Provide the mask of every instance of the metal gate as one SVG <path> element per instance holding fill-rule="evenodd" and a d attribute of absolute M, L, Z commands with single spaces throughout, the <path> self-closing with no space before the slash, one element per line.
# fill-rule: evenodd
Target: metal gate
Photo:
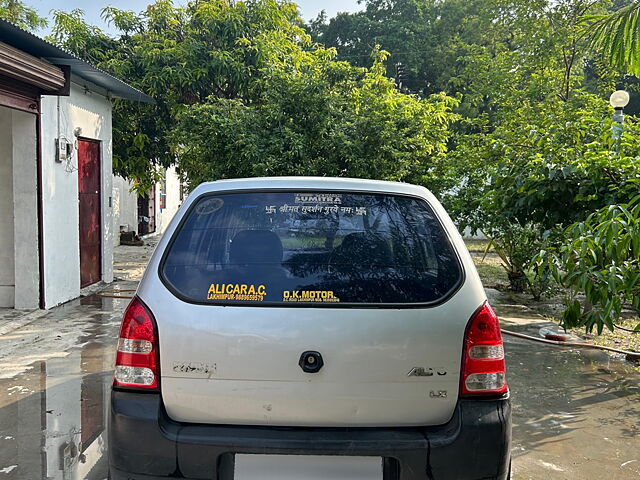
<path fill-rule="evenodd" d="M 82 288 L 100 281 L 102 272 L 102 264 L 101 251 L 102 247 L 101 210 L 101 187 L 100 142 L 94 140 L 78 139 L 78 167 L 80 254 L 80 282 Z"/>

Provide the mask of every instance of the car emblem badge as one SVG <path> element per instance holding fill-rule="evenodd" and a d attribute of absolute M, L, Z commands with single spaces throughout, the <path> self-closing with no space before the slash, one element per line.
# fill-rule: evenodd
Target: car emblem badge
<path fill-rule="evenodd" d="M 425 367 L 413 367 L 407 374 L 408 378 L 413 376 L 418 377 L 429 377 L 434 376 L 434 368 Z M 437 368 L 435 372 L 438 376 L 443 376 L 447 375 L 447 371 L 443 368 Z"/>

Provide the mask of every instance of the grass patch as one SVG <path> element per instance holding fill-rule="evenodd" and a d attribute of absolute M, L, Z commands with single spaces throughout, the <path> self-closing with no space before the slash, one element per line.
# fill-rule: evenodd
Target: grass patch
<path fill-rule="evenodd" d="M 470 253 L 480 277 L 483 285 L 493 285 L 498 284 L 505 285 L 509 284 L 508 276 L 499 257 L 494 253 L 492 247 L 485 257 L 484 253 L 489 240 L 475 239 L 465 239 L 465 243 Z"/>
<path fill-rule="evenodd" d="M 617 328 L 612 332 L 605 328 L 600 336 L 594 336 L 593 340 L 594 344 L 612 347 L 635 352 L 640 352 L 640 333 L 633 333 Z M 616 325 L 632 330 L 640 323 L 640 318 L 632 318 L 616 323 Z"/>
<path fill-rule="evenodd" d="M 480 258 L 474 258 L 474 262 L 479 275 L 484 286 L 485 285 L 503 284 L 507 285 L 509 282 L 506 272 L 500 263 L 494 263 L 482 262 Z"/>
<path fill-rule="evenodd" d="M 470 253 L 478 253 L 483 254 L 489 241 L 486 239 L 465 239 L 464 241 Z M 490 252 L 494 251 L 492 247 L 489 251 Z"/>

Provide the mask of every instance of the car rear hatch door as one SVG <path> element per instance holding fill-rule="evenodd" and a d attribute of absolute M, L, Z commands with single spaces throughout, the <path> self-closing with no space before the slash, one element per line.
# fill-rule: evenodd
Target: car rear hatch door
<path fill-rule="evenodd" d="M 445 423 L 451 416 L 457 400 L 461 352 L 465 321 L 455 321 L 470 313 L 452 306 L 427 309 L 382 310 L 289 308 L 246 308 L 189 306 L 187 314 L 182 306 L 163 309 L 155 314 L 160 317 L 161 386 L 164 404 L 170 417 L 180 421 L 205 423 L 328 426 L 372 426 L 435 425 Z M 319 352 L 325 365 L 316 373 L 305 373 L 300 365 L 300 356 L 307 351 Z"/>
<path fill-rule="evenodd" d="M 280 425 L 345 426 L 435 425 L 445 423 L 451 416 L 457 400 L 462 345 L 466 323 L 484 296 L 466 282 L 462 263 L 438 215 L 425 198 L 405 195 L 336 191 L 243 191 L 235 192 L 214 192 L 193 198 L 170 240 L 161 244 L 162 258 L 156 264 L 157 272 L 145 276 L 139 294 L 157 318 L 160 346 L 162 395 L 168 413 L 173 419 L 189 422 Z M 305 372 L 299 363 L 302 353 L 318 351 L 324 365 L 315 373 Z"/>

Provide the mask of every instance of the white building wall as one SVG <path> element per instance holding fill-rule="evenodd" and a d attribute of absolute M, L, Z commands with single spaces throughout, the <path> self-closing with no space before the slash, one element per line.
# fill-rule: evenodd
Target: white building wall
<path fill-rule="evenodd" d="M 13 183 L 14 239 L 15 309 L 35 309 L 39 307 L 40 288 L 39 273 L 38 222 L 37 165 L 37 149 L 36 118 L 34 114 L 18 111 L 12 111 L 13 151 Z"/>
<path fill-rule="evenodd" d="M 119 176 L 113 176 L 113 224 L 112 228 L 114 233 L 114 244 L 119 246 L 120 242 L 119 231 L 133 231 L 137 232 L 138 228 L 137 199 L 137 195 L 131 192 L 132 183 Z"/>
<path fill-rule="evenodd" d="M 155 193 L 156 231 L 150 235 L 163 234 L 180 206 L 184 202 L 180 198 L 181 183 L 175 166 L 165 169 L 165 189 L 166 191 L 165 208 L 161 209 L 162 181 L 156 184 Z M 130 191 L 131 183 L 115 175 L 114 180 L 114 202 L 117 197 L 117 201 L 114 205 L 114 232 L 118 232 L 121 225 L 130 225 L 132 230 L 138 232 L 138 218 L 137 193 Z M 118 206 L 117 215 L 115 206 L 117 202 Z"/>
<path fill-rule="evenodd" d="M 0 307 L 14 307 L 18 309 L 33 309 L 39 306 L 39 272 L 37 198 L 36 115 L 0 107 Z"/>
<path fill-rule="evenodd" d="M 44 270 L 45 308 L 50 308 L 80 295 L 79 225 L 77 151 L 75 147 L 70 159 L 59 164 L 55 160 L 56 153 L 55 138 L 64 137 L 70 143 L 76 144 L 74 129 L 81 128 L 81 137 L 101 141 L 102 247 L 102 280 L 107 283 L 113 281 L 113 232 L 112 209 L 110 205 L 113 190 L 112 161 L 111 102 L 106 96 L 106 92 L 100 93 L 101 89 L 81 79 L 73 78 L 70 97 L 43 96 L 41 104 L 42 116 L 41 142 L 42 148 Z"/>
<path fill-rule="evenodd" d="M 161 202 L 160 199 L 162 192 L 162 183 L 156 184 L 156 204 L 157 208 L 156 221 L 156 233 L 163 234 L 166 230 L 170 222 L 174 216 L 182 202 L 180 199 L 180 182 L 175 165 L 166 169 L 165 174 L 166 196 L 164 205 L 165 209 L 160 209 Z"/>
<path fill-rule="evenodd" d="M 13 203 L 13 189 L 12 184 L 13 180 L 12 131 L 12 110 L 0 106 L 0 307 L 14 307 L 14 288 L 15 284 L 14 267 L 14 226 Z"/>

